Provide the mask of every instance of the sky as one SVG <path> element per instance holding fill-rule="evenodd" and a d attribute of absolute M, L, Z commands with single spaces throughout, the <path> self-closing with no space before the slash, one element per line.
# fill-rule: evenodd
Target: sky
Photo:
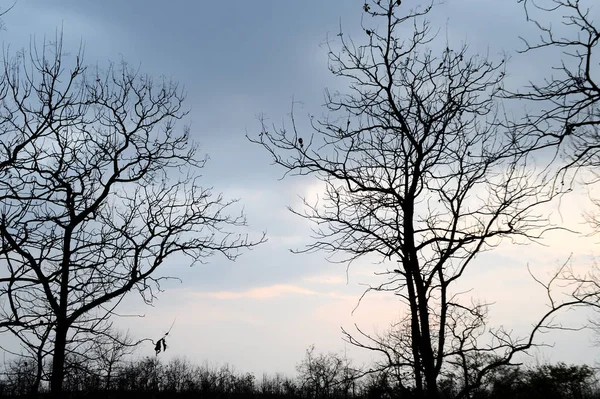
<path fill-rule="evenodd" d="M 385 268 L 366 259 L 350 265 L 329 263 L 322 253 L 296 255 L 288 250 L 308 244 L 311 225 L 287 211 L 287 205 L 301 209 L 300 196 L 316 196 L 323 187 L 311 178 L 281 179 L 283 171 L 270 164 L 269 155 L 245 138 L 261 131 L 257 116 L 263 114 L 276 125 L 287 121 L 293 100 L 300 103 L 295 107 L 301 128 L 307 130 L 308 114 L 323 115 L 324 89 L 345 87 L 328 72 L 326 39 L 335 38 L 341 25 L 346 35 L 364 40 L 361 26 L 362 0 L 249 0 L 207 1 L 110 0 L 98 1 L 64 0 L 19 0 L 4 18 L 5 30 L 0 33 L 4 51 L 9 54 L 63 31 L 65 47 L 74 53 L 83 44 L 86 64 L 102 64 L 123 59 L 147 74 L 172 78 L 186 88 L 192 137 L 210 159 L 203 173 L 204 183 L 229 198 L 240 198 L 249 221 L 248 233 L 255 238 L 266 230 L 268 242 L 241 256 L 235 263 L 215 256 L 207 264 L 191 267 L 180 259 L 167 260 L 163 271 L 182 280 L 168 282 L 153 307 L 146 306 L 133 294 L 122 306 L 121 313 L 145 315 L 118 319 L 117 324 L 139 338 L 159 338 L 175 320 L 164 358 L 187 356 L 190 361 L 215 365 L 230 364 L 242 372 L 292 374 L 308 347 L 314 343 L 317 351 L 347 353 L 358 364 L 368 363 L 373 355 L 344 343 L 340 328 L 352 329 L 355 323 L 365 330 L 382 332 L 401 315 L 402 307 L 392 295 L 372 294 L 356 307 L 365 284 L 379 281 L 372 273 Z M 544 309 L 544 293 L 528 275 L 527 266 L 541 278 L 572 255 L 572 261 L 584 268 L 594 254 L 598 238 L 576 234 L 554 233 L 547 236 L 543 245 L 516 246 L 509 243 L 479 257 L 464 281 L 465 288 L 473 287 L 472 296 L 496 302 L 492 310 L 492 323 L 523 333 Z M 516 0 L 449 0 L 432 11 L 432 23 L 450 43 L 468 43 L 471 54 L 490 54 L 491 58 L 509 56 L 508 80 L 514 87 L 548 72 L 557 54 L 523 55 L 514 51 L 523 48 L 518 36 L 537 35 Z M 593 345 L 591 332 L 548 334 L 542 339 L 555 347 L 532 353 L 528 361 L 561 361 L 593 364 L 600 351 Z M 566 204 L 553 203 L 546 210 L 557 223 L 566 223 L 585 234 L 581 214 L 589 205 L 586 191 L 573 193 Z M 578 323 L 587 315 L 570 313 L 566 319 Z M 154 355 L 151 344 L 140 348 L 139 355 Z"/>

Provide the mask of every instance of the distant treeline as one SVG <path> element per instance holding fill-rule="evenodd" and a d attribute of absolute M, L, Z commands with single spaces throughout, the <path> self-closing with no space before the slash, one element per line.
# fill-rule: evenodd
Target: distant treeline
<path fill-rule="evenodd" d="M 393 370 L 365 371 L 350 367 L 347 360 L 335 354 L 326 354 L 315 355 L 311 349 L 306 358 L 297 366 L 298 374 L 295 379 L 281 374 L 257 376 L 251 373 L 240 372 L 227 365 L 217 367 L 206 365 L 196 365 L 185 359 L 177 358 L 164 363 L 159 357 L 150 357 L 127 362 L 110 370 L 96 370 L 84 367 L 71 367 L 64 381 L 64 398 L 218 398 L 222 399 L 251 398 L 345 399 L 352 398 L 376 399 L 383 398 L 411 399 L 415 396 L 407 383 L 399 381 Z M 569 365 L 558 363 L 530 367 L 514 366 L 502 368 L 487 378 L 479 389 L 471 395 L 470 399 L 495 399 L 504 398 L 527 399 L 577 399 L 600 398 L 600 391 L 594 370 L 586 365 Z M 30 387 L 34 374 L 28 362 L 15 362 L 8 368 L 0 381 L 0 398 L 39 398 L 50 397 L 44 389 L 38 394 L 30 394 Z M 455 398 L 460 389 L 451 374 L 438 382 L 442 398 Z"/>

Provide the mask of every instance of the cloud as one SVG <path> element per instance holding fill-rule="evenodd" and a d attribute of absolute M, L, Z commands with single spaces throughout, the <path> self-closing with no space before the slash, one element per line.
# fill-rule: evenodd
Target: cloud
<path fill-rule="evenodd" d="M 194 292 L 190 296 L 201 297 L 223 300 L 250 299 L 268 299 L 293 296 L 293 295 L 312 296 L 324 297 L 342 300 L 355 299 L 355 296 L 332 291 L 330 292 L 321 292 L 298 286 L 289 284 L 277 284 L 263 287 L 258 287 L 242 291 L 226 291 L 204 292 Z M 329 280 L 323 280 L 326 284 L 330 284 L 334 281 L 335 277 L 331 276 Z"/>
<path fill-rule="evenodd" d="M 310 276 L 303 279 L 306 283 L 313 283 L 327 285 L 331 285 L 346 284 L 347 282 L 346 278 L 338 275 L 317 275 L 315 276 Z"/>
<path fill-rule="evenodd" d="M 202 293 L 196 293 L 196 295 L 218 299 L 239 299 L 243 298 L 256 299 L 266 299 L 278 297 L 291 294 L 302 295 L 318 295 L 317 292 L 297 286 L 285 284 L 276 284 L 265 287 L 259 287 L 244 291 L 234 292 L 236 291 L 222 291 Z"/>

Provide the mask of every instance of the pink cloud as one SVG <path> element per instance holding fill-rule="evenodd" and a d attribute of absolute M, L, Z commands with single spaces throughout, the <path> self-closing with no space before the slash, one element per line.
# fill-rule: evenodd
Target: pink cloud
<path fill-rule="evenodd" d="M 249 290 L 237 292 L 231 291 L 222 291 L 203 293 L 197 293 L 197 295 L 219 299 L 239 299 L 243 298 L 258 299 L 267 299 L 290 294 L 305 295 L 318 295 L 319 293 L 311 290 L 296 286 L 283 284 L 277 284 L 271 286 L 254 288 Z"/>
<path fill-rule="evenodd" d="M 205 292 L 198 292 L 191 294 L 194 296 L 206 297 L 210 298 L 226 300 L 245 299 L 270 299 L 284 296 L 297 295 L 319 296 L 342 300 L 357 299 L 352 295 L 347 295 L 336 292 L 320 292 L 298 286 L 286 284 L 277 284 L 269 286 L 253 288 L 245 291 L 227 291 Z"/>

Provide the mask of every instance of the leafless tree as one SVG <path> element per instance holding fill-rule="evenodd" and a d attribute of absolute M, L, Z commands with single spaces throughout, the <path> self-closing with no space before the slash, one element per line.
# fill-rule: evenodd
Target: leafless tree
<path fill-rule="evenodd" d="M 133 354 L 140 344 L 150 339 L 135 340 L 128 332 L 123 332 L 115 329 L 112 322 L 105 322 L 104 325 L 96 325 L 85 333 L 81 333 L 77 336 L 77 340 L 71 340 L 67 346 L 67 359 L 65 367 L 67 374 L 69 369 L 78 370 L 83 370 L 89 375 L 94 377 L 101 383 L 101 387 L 107 390 L 111 389 L 114 377 L 124 365 L 127 357 Z"/>
<path fill-rule="evenodd" d="M 504 60 L 494 62 L 482 56 L 470 56 L 466 44 L 456 48 L 438 39 L 426 17 L 434 3 L 420 7 L 389 0 L 364 3 L 363 37 L 355 41 L 340 31 L 336 44 L 329 44 L 330 71 L 350 84 L 348 93 L 326 93 L 327 116 L 321 119 L 311 118 L 312 133 L 302 133 L 292 111 L 291 128 L 270 127 L 262 118 L 262 133 L 249 139 L 263 146 L 272 156 L 274 163 L 284 168 L 287 175 L 313 175 L 323 182 L 324 192 L 318 203 L 304 198 L 305 211 L 291 211 L 316 223 L 311 245 L 298 252 L 324 250 L 332 253 L 336 261 L 351 261 L 367 256 L 381 260 L 387 281 L 368 289 L 393 292 L 409 309 L 396 337 L 375 337 L 362 332 L 346 333 L 347 341 L 385 354 L 384 367 L 394 366 L 419 397 L 438 398 L 438 378 L 450 369 L 462 371 L 463 383 L 459 397 L 468 396 L 492 369 L 511 363 L 515 354 L 533 347 L 536 333 L 552 326 L 552 315 L 568 306 L 579 304 L 587 298 L 574 298 L 555 304 L 535 323 L 529 336 L 516 338 L 502 328 L 494 329 L 487 325 L 488 306 L 454 289 L 481 252 L 494 248 L 504 239 L 522 242 L 539 239 L 549 221 L 536 211 L 538 205 L 551 201 L 556 193 L 541 174 L 528 164 L 527 137 L 519 129 L 505 129 L 504 120 L 498 120 L 498 101 L 503 89 Z M 553 285 L 543 282 L 550 293 Z"/>
<path fill-rule="evenodd" d="M 53 325 L 50 323 L 37 323 L 30 329 L 26 330 L 22 327 L 17 329 L 12 326 L 6 326 L 7 330 L 12 332 L 18 340 L 20 351 L 16 349 L 3 346 L 2 350 L 6 353 L 14 357 L 14 362 L 27 364 L 30 371 L 30 383 L 28 387 L 31 393 L 36 393 L 40 388 L 42 383 L 48 379 L 47 359 L 51 357 L 50 351 Z"/>
<path fill-rule="evenodd" d="M 315 353 L 315 348 L 313 344 L 307 349 L 305 358 L 297 366 L 299 385 L 307 397 L 319 399 L 354 396 L 353 388 L 358 380 L 357 379 L 364 374 L 360 369 L 353 367 L 349 359 L 336 353 L 320 354 Z"/>
<path fill-rule="evenodd" d="M 1 328 L 12 332 L 29 345 L 51 354 L 50 389 L 57 394 L 62 390 L 66 354 L 83 342 L 77 338 L 94 332 L 110 318 L 127 292 L 136 291 L 150 304 L 167 275 L 162 271 L 166 262 L 203 262 L 218 253 L 233 261 L 242 250 L 264 242 L 264 236 L 254 240 L 234 231 L 245 224 L 245 215 L 232 213 L 236 202 L 201 186 L 198 172 L 206 161 L 197 157 L 197 146 L 190 142 L 188 126 L 176 126 L 187 113 L 183 108 L 184 94 L 177 84 L 163 78 L 156 80 L 130 68 L 126 63 L 112 64 L 105 70 L 84 66 L 80 52 L 70 57 L 63 52 L 61 37 L 54 42 L 37 45 L 4 60 L 0 89 L 0 239 L 1 273 L 0 280 Z"/>
<path fill-rule="evenodd" d="M 8 392 L 3 392 L 1 393 L 17 396 L 26 396 L 32 392 L 32 388 L 36 383 L 36 365 L 24 357 L 15 357 L 5 364 L 4 371 L 2 376 Z"/>

